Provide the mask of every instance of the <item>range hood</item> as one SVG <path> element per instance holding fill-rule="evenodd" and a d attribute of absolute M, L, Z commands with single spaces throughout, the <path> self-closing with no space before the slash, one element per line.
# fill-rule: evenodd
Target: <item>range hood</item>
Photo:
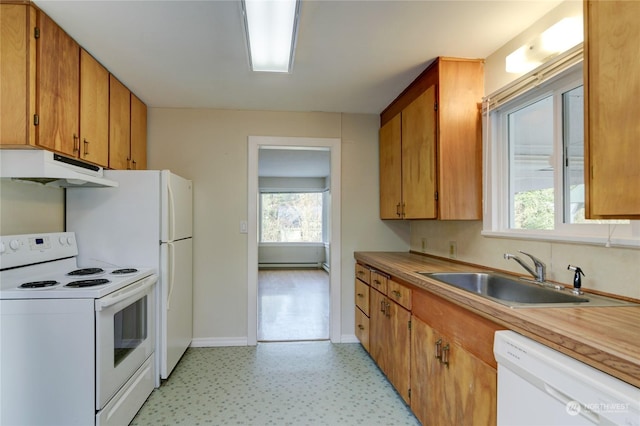
<path fill-rule="evenodd" d="M 49 151 L 21 149 L 17 150 L 11 150 L 1 149 L 0 154 L 0 178 L 8 178 L 39 183 L 43 185 L 55 187 L 117 187 L 119 183 L 103 178 L 103 168 L 77 159 L 63 156 Z"/>

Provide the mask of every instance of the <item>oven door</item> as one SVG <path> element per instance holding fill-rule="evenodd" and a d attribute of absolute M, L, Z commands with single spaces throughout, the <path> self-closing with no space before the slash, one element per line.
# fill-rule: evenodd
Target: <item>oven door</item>
<path fill-rule="evenodd" d="M 95 301 L 96 321 L 96 409 L 100 410 L 144 363 L 155 350 L 155 296 L 154 287 L 158 279 L 157 275 L 151 275 L 124 288 Z"/>

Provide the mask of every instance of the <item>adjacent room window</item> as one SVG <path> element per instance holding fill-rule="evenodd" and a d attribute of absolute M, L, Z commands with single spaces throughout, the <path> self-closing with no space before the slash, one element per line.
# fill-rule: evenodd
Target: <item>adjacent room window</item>
<path fill-rule="evenodd" d="M 322 228 L 323 197 L 321 192 L 287 193 L 260 193 L 260 242 L 290 242 L 294 243 L 305 242 L 322 242 Z"/>
<path fill-rule="evenodd" d="M 577 238 L 596 241 L 604 239 L 609 243 L 612 238 L 637 239 L 638 225 L 627 220 L 607 221 L 585 220 L 584 151 L 584 105 L 582 68 L 580 63 L 543 83 L 533 81 L 528 89 L 494 107 L 485 118 L 488 130 L 485 134 L 486 174 L 487 211 L 485 215 L 483 235 L 496 233 L 521 237 L 562 239 L 571 240 Z"/>

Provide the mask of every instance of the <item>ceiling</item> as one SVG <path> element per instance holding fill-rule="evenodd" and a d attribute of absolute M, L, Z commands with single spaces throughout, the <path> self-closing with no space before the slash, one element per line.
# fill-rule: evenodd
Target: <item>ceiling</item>
<path fill-rule="evenodd" d="M 434 1 L 360 0 L 354 1 L 304 0 L 301 6 L 300 26 L 293 72 L 289 74 L 257 73 L 250 72 L 239 1 L 142 0 L 96 1 L 34 0 L 38 5 L 150 107 L 209 108 L 227 109 L 369 113 L 378 114 L 437 56 L 485 58 L 561 2 L 554 0 L 514 0 Z"/>

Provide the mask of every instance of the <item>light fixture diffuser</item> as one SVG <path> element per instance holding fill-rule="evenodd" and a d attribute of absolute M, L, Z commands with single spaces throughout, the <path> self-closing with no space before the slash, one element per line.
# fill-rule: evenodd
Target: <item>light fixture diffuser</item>
<path fill-rule="evenodd" d="M 242 0 L 242 8 L 244 17 L 250 64 L 253 71 L 286 73 L 291 71 L 296 44 L 299 16 L 300 0 Z"/>

